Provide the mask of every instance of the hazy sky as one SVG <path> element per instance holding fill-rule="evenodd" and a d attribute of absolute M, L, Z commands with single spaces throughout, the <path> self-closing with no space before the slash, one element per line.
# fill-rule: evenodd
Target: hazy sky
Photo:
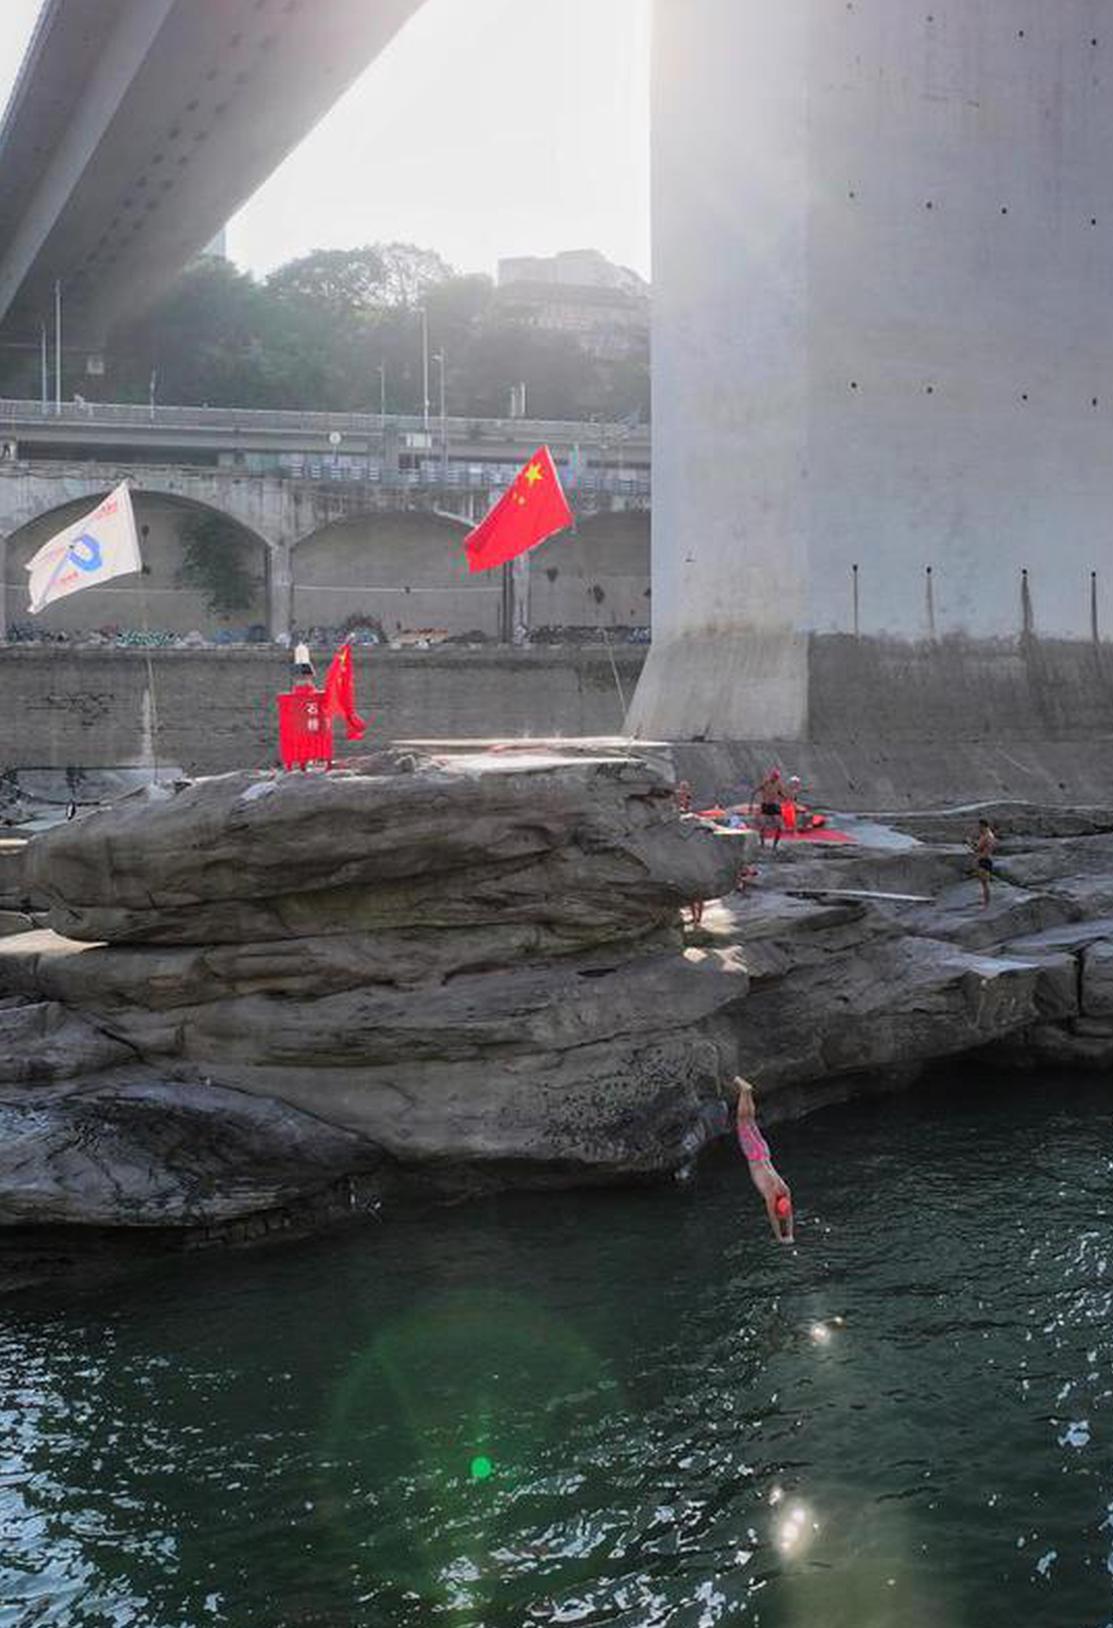
<path fill-rule="evenodd" d="M 259 273 L 312 248 L 401 238 L 437 249 L 461 270 L 492 270 L 500 255 L 549 254 L 563 248 L 591 247 L 649 274 L 648 77 L 650 0 L 426 0 L 426 4 L 302 145 L 230 223 L 228 250 L 236 262 Z M 0 104 L 6 99 L 39 6 L 39 0 L 0 0 Z"/>

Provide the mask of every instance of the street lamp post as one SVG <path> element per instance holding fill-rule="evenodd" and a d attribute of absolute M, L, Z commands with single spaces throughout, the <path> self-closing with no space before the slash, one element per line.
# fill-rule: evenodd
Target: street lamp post
<path fill-rule="evenodd" d="M 442 347 L 433 358 L 439 368 L 441 437 L 442 447 L 442 478 L 447 479 L 448 465 L 448 443 L 446 401 L 446 370 L 445 355 Z"/>
<path fill-rule="evenodd" d="M 378 370 L 380 382 L 380 428 L 385 434 L 386 404 L 386 371 L 385 362 L 381 362 L 378 366 Z"/>
<path fill-rule="evenodd" d="M 426 309 L 423 305 L 420 309 L 422 332 L 423 400 L 423 427 L 428 431 L 430 412 L 429 379 L 428 317 Z"/>
<path fill-rule="evenodd" d="M 60 416 L 62 399 L 62 287 L 60 279 L 56 279 L 54 287 L 55 302 L 55 401 L 56 413 Z"/>

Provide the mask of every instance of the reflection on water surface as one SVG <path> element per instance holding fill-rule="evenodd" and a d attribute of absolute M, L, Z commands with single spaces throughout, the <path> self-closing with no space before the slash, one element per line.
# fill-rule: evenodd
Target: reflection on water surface
<path fill-rule="evenodd" d="M 176 1264 L 111 1287 L 40 1291 L 5 1301 L 0 1346 L 0 1628 L 134 1624 L 143 1628 L 571 1624 L 860 1628 L 1102 1628 L 1113 1623 L 1113 1242 L 1108 1089 L 1068 1078 L 947 1084 L 931 1092 L 833 1110 L 775 1134 L 776 1153 L 798 1196 L 799 1246 L 774 1245 L 743 1169 L 725 1150 L 688 1189 L 515 1197 L 283 1248 Z"/>

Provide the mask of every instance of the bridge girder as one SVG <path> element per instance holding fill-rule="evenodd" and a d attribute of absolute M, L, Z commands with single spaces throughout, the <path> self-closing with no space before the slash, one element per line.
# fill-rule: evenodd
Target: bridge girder
<path fill-rule="evenodd" d="M 117 318 L 145 305 L 219 230 L 384 47 L 423 0 L 79 0 L 47 0 L 0 130 L 0 327 L 8 340 L 35 335 L 52 308 L 55 280 L 65 286 L 65 340 L 96 350 Z"/>

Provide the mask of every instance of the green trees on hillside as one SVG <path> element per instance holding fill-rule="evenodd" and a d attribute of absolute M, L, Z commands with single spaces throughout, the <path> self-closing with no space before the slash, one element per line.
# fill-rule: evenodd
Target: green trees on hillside
<path fill-rule="evenodd" d="M 491 278 L 456 274 L 438 254 L 411 245 L 390 242 L 349 250 L 320 250 L 286 264 L 259 283 L 219 258 L 194 263 L 154 306 L 113 333 L 96 394 L 115 401 L 147 401 L 153 373 L 159 402 L 251 407 L 379 411 L 384 369 L 387 412 L 418 413 L 422 403 L 421 309 L 427 313 L 430 351 L 446 354 L 448 412 L 470 417 L 505 415 L 511 386 L 525 381 L 530 416 L 561 418 L 616 417 L 649 410 L 648 345 L 616 361 L 597 359 L 571 334 L 548 332 L 504 314 Z M 430 366 L 434 413 L 439 399 L 439 374 Z"/>

